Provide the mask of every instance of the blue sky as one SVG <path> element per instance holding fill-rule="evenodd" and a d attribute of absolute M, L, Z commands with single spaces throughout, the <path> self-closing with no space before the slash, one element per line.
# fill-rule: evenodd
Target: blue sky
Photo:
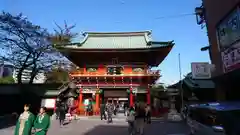
<path fill-rule="evenodd" d="M 200 48 L 208 44 L 208 41 L 206 29 L 201 29 L 201 27 L 196 24 L 196 19 L 194 15 L 190 16 L 169 17 L 172 16 L 177 16 L 183 14 L 187 14 L 194 13 L 194 8 L 201 4 L 201 0 L 186 0 L 182 1 L 178 0 L 106 0 L 38 0 L 40 1 L 32 0 L 1 0 L 0 9 L 14 14 L 22 12 L 26 16 L 34 23 L 39 25 L 52 31 L 55 26 L 54 22 L 63 25 L 64 20 L 66 20 L 68 24 L 76 24 L 75 32 L 94 31 L 100 32 L 123 31 L 131 31 L 152 30 L 153 34 L 153 39 L 158 41 L 175 40 L 175 46 L 166 58 L 163 63 L 160 64 L 159 69 L 161 69 L 162 75 L 160 82 L 170 84 L 179 80 L 178 55 L 180 52 L 181 56 L 182 75 L 185 75 L 191 71 L 190 64 L 192 62 L 204 62 L 209 61 L 208 52 L 201 52 Z"/>

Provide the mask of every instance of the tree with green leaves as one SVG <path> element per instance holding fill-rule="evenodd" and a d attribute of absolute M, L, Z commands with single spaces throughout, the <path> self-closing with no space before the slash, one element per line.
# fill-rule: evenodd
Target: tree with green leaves
<path fill-rule="evenodd" d="M 56 63 L 50 71 L 45 72 L 46 79 L 46 83 L 65 83 L 70 81 L 69 76 L 69 71 L 77 70 L 76 69 L 76 65 L 65 59 L 58 63 Z M 76 26 L 74 25 L 68 26 L 65 20 L 64 22 L 64 27 L 62 27 L 59 25 L 55 23 L 57 29 L 54 29 L 55 32 L 49 36 L 49 41 L 55 46 L 53 47 L 63 46 L 69 44 L 71 44 L 74 37 L 75 38 L 77 35 L 77 33 L 74 33 L 70 31 Z"/>
<path fill-rule="evenodd" d="M 160 97 L 160 93 L 166 90 L 165 86 L 163 85 L 165 84 L 156 84 L 152 86 L 151 91 L 151 96 L 156 97 Z"/>
<path fill-rule="evenodd" d="M 45 73 L 46 79 L 46 83 L 64 83 L 69 82 L 69 75 L 66 69 L 65 71 L 63 68 L 57 68 L 55 69 L 54 69 L 50 71 Z"/>

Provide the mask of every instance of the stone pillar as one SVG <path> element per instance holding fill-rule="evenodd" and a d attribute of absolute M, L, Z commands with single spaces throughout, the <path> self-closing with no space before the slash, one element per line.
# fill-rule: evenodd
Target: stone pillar
<path fill-rule="evenodd" d="M 176 110 L 175 105 L 175 98 L 173 97 L 169 97 L 169 101 L 170 105 L 169 108 L 172 110 Z"/>
<path fill-rule="evenodd" d="M 175 98 L 173 97 L 169 97 L 169 103 L 170 107 L 169 105 L 170 109 L 168 115 L 168 120 L 175 121 L 181 121 L 182 120 L 180 112 L 179 114 L 175 108 Z"/>

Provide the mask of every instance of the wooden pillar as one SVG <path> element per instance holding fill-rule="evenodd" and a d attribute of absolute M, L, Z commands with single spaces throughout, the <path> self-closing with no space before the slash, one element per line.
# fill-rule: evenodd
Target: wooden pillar
<path fill-rule="evenodd" d="M 131 86 L 130 91 L 130 98 L 129 96 L 130 103 L 130 107 L 133 107 L 134 105 L 133 96 L 133 92 L 132 94 L 133 90 Z"/>
<path fill-rule="evenodd" d="M 79 91 L 79 95 L 78 100 L 79 98 L 78 103 L 78 108 L 80 115 L 81 113 L 81 111 L 84 110 L 83 107 L 83 102 L 82 104 L 83 100 L 82 102 L 83 98 L 82 88 L 80 88 Z"/>
<path fill-rule="evenodd" d="M 100 103 L 99 101 L 100 101 L 99 93 L 97 92 L 95 94 L 96 98 L 95 99 L 96 101 L 95 106 L 96 112 L 95 112 L 97 116 L 99 114 L 100 106 L 99 107 Z"/>
<path fill-rule="evenodd" d="M 87 68 L 85 64 L 83 68 L 83 73 L 86 74 L 87 72 Z"/>
<path fill-rule="evenodd" d="M 146 96 L 147 96 L 147 104 L 149 104 L 150 106 L 151 101 L 151 97 L 150 88 L 148 84 Z"/>

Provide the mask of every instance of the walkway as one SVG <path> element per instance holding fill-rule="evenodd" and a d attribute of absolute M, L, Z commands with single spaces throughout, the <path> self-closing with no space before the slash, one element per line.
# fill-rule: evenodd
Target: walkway
<path fill-rule="evenodd" d="M 115 121 L 111 124 L 107 124 L 106 121 L 103 121 L 96 119 L 92 120 L 76 120 L 69 124 L 65 125 L 65 127 L 61 128 L 59 127 L 58 122 L 59 121 L 53 120 L 51 124 L 51 128 L 49 130 L 48 135 L 127 135 L 127 123 L 124 121 Z M 154 120 L 151 125 L 147 124 L 145 130 L 145 135 L 177 135 L 179 134 L 184 135 L 188 133 L 188 129 L 185 124 L 181 123 L 171 122 L 165 122 L 162 120 Z M 1 135 L 12 135 L 14 130 L 14 127 L 9 127 L 4 129 L 0 129 Z"/>

